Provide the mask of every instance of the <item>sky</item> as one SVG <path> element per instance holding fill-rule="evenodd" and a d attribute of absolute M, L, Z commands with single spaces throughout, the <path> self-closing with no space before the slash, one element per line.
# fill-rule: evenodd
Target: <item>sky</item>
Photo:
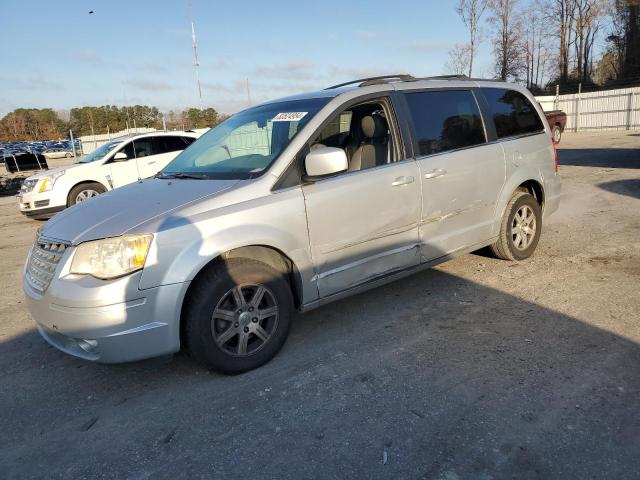
<path fill-rule="evenodd" d="M 455 0 L 417 0 L 373 1 L 325 0 L 318 2 L 280 0 L 264 1 L 191 0 L 199 51 L 203 104 L 224 113 L 233 113 L 249 105 L 246 85 L 248 79 L 251 103 L 322 88 L 344 81 L 380 74 L 408 73 L 418 76 L 443 74 L 450 47 L 466 41 L 467 32 L 454 10 Z M 200 105 L 195 79 L 188 0 L 0 0 L 0 117 L 17 107 L 66 109 L 87 105 L 123 105 L 144 104 L 157 106 L 164 111 Z M 490 46 L 485 42 L 478 55 L 474 76 L 489 75 L 492 68 Z"/>

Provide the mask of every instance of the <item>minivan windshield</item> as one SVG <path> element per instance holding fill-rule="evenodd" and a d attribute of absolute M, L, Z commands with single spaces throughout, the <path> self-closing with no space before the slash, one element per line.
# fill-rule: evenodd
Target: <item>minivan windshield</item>
<path fill-rule="evenodd" d="M 100 160 L 104 158 L 111 150 L 122 143 L 122 140 L 115 140 L 117 141 L 112 141 L 105 144 L 100 147 L 84 157 L 78 163 L 88 163 Z"/>
<path fill-rule="evenodd" d="M 296 135 L 331 98 L 311 98 L 313 99 L 283 101 L 250 108 L 231 117 L 208 132 L 181 153 L 161 171 L 158 177 L 221 179 L 243 179 L 252 178 L 263 173 L 289 144 Z"/>

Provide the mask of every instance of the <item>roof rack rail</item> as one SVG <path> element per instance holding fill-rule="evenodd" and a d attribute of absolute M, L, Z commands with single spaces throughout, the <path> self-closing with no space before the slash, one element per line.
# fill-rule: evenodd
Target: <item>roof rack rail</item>
<path fill-rule="evenodd" d="M 444 75 L 438 76 L 422 77 L 415 80 L 455 80 L 476 81 L 499 82 L 503 82 L 503 80 L 492 78 L 494 79 L 482 78 L 470 77 L 466 75 L 462 74 L 456 74 L 452 75 Z"/>
<path fill-rule="evenodd" d="M 391 75 L 377 76 L 359 79 L 335 85 L 325 88 L 327 90 L 334 89 L 358 83 L 362 86 L 372 85 L 382 83 L 387 83 L 386 80 L 392 79 L 396 79 L 402 81 L 416 81 L 415 77 L 408 74 L 400 74 L 396 75 Z"/>
<path fill-rule="evenodd" d="M 471 78 L 466 75 L 460 74 L 454 74 L 450 75 L 442 75 L 436 76 L 422 77 L 418 79 L 420 80 L 471 80 Z"/>

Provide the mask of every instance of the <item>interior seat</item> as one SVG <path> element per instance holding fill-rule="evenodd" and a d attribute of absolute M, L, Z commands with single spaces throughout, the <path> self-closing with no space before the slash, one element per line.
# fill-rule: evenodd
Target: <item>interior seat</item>
<path fill-rule="evenodd" d="M 389 159 L 389 135 L 388 126 L 386 120 L 380 116 L 368 115 L 362 118 L 361 124 L 361 128 L 364 140 L 354 153 L 351 158 L 349 166 L 349 171 L 354 171 L 369 168 L 388 163 Z"/>

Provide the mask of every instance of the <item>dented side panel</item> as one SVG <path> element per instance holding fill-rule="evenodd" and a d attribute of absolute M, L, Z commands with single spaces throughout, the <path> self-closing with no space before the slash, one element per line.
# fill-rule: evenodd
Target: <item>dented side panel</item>
<path fill-rule="evenodd" d="M 317 269 L 317 280 L 320 296 L 324 297 L 355 286 L 371 279 L 419 264 L 418 224 L 420 217 L 420 192 L 419 171 L 413 159 L 376 168 L 353 172 L 303 186 L 312 256 Z M 401 177 L 414 180 L 402 185 L 392 185 Z"/>
<path fill-rule="evenodd" d="M 422 215 L 420 228 L 421 248 L 423 261 L 428 261 L 467 246 L 490 240 L 495 220 L 496 206 L 505 181 L 505 164 L 503 148 L 498 144 L 493 143 L 471 148 L 423 157 L 418 160 L 422 189 Z"/>

